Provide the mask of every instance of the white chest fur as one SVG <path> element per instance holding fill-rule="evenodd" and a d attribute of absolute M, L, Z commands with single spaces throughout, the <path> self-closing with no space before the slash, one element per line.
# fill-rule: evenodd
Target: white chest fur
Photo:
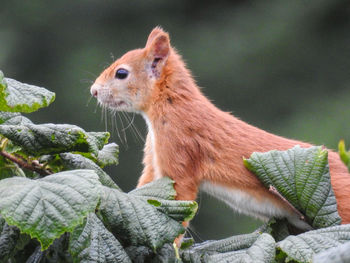
<path fill-rule="evenodd" d="M 155 175 L 155 180 L 160 179 L 162 176 L 159 168 L 157 154 L 156 156 L 155 146 L 156 140 L 155 142 L 155 137 L 153 128 L 151 123 L 149 119 L 146 114 L 143 113 L 142 115 L 144 118 L 146 122 L 148 129 L 149 134 L 151 139 L 151 144 L 152 162 Z"/>
<path fill-rule="evenodd" d="M 233 209 L 243 214 L 249 215 L 263 220 L 265 221 L 272 217 L 281 218 L 286 217 L 290 223 L 302 229 L 308 229 L 311 227 L 303 221 L 300 220 L 296 214 L 292 214 L 286 210 L 275 206 L 272 202 L 267 199 L 262 200 L 258 200 L 253 196 L 243 191 L 216 184 L 213 184 L 205 180 L 201 185 L 201 190 L 224 202 L 228 205 Z"/>

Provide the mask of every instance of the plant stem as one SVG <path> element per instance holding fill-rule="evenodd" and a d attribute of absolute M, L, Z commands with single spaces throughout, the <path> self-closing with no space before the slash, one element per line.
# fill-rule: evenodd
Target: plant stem
<path fill-rule="evenodd" d="M 15 163 L 21 167 L 32 171 L 36 172 L 41 175 L 48 175 L 53 173 L 45 169 L 39 168 L 41 167 L 36 167 L 33 163 L 31 164 L 28 163 L 10 154 L 5 151 L 1 150 L 0 152 L 0 156 L 1 155 L 7 159 Z"/>
<path fill-rule="evenodd" d="M 278 197 L 289 207 L 297 214 L 299 215 L 300 220 L 302 220 L 306 222 L 305 216 L 297 209 L 283 196 L 282 196 L 274 186 L 270 185 L 269 190 L 271 193 Z"/>
<path fill-rule="evenodd" d="M 173 245 L 175 252 L 176 259 L 180 259 L 179 250 L 176 244 L 176 242 L 174 242 Z"/>

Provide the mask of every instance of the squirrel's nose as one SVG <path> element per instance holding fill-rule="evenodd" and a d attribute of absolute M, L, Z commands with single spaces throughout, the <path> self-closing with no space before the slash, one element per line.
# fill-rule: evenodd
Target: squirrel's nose
<path fill-rule="evenodd" d="M 98 95 L 98 90 L 100 85 L 96 84 L 93 84 L 90 89 L 91 95 L 95 97 L 99 96 Z"/>

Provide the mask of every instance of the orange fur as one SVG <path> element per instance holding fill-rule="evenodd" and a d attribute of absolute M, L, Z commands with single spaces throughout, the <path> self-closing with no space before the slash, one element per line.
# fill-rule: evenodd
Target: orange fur
<path fill-rule="evenodd" d="M 216 108 L 201 92 L 194 81 L 180 56 L 170 45 L 169 35 L 158 27 L 151 32 L 145 48 L 130 51 L 115 62 L 100 75 L 91 89 L 93 95 L 97 97 L 100 102 L 118 110 L 134 111 L 143 114 L 148 124 L 150 130 L 146 141 L 144 153 L 144 170 L 139 180 L 138 187 L 143 185 L 161 176 L 168 176 L 175 180 L 175 185 L 178 200 L 195 200 L 201 182 L 205 181 L 231 189 L 240 190 L 260 202 L 267 199 L 278 208 L 288 209 L 284 203 L 269 192 L 256 177 L 244 167 L 242 157 L 248 157 L 254 152 L 266 152 L 274 149 L 281 150 L 286 150 L 296 145 L 309 148 L 310 144 L 281 137 L 267 132 L 250 125 L 227 113 Z M 342 219 L 342 223 L 350 223 L 350 177 L 346 167 L 341 161 L 337 153 L 329 151 L 329 161 L 331 180 L 337 201 L 339 213 Z M 116 71 L 119 67 L 128 67 L 130 72 L 128 78 L 124 80 L 116 80 L 114 76 Z M 117 100 L 126 103 L 123 107 L 113 104 Z"/>

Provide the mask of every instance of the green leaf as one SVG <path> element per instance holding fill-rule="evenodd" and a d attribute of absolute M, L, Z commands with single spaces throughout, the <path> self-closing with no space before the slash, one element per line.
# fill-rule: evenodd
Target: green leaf
<path fill-rule="evenodd" d="M 205 262 L 211 263 L 224 262 L 246 262 L 267 263 L 274 262 L 275 254 L 275 241 L 272 236 L 264 232 L 253 244 L 250 248 L 243 250 L 219 254 L 210 255 L 205 258 Z"/>
<path fill-rule="evenodd" d="M 29 258 L 25 257 L 25 259 L 21 260 L 22 261 L 18 260 L 15 262 L 23 262 L 30 263 L 65 263 L 69 263 L 73 262 L 72 256 L 71 255 L 68 250 L 69 236 L 68 232 L 60 236 L 62 237 L 55 240 L 54 241 L 47 250 L 43 251 L 41 249 L 41 245 L 37 246 L 34 252 Z"/>
<path fill-rule="evenodd" d="M 107 230 L 103 224 L 97 217 L 94 213 L 90 213 L 82 225 L 77 226 L 73 233 L 71 234 L 69 246 L 71 253 L 74 258 L 74 262 L 106 262 L 114 263 L 117 262 L 124 263 L 132 262 L 117 239 Z"/>
<path fill-rule="evenodd" d="M 294 260 L 298 262 L 311 262 L 314 255 L 320 252 L 330 248 L 336 247 L 350 240 L 350 224 L 344 225 L 330 227 L 307 232 L 296 236 L 289 236 L 285 239 L 277 243 L 278 253 L 280 257 L 284 257 L 288 260 Z"/>
<path fill-rule="evenodd" d="M 162 213 L 157 210 L 157 208 L 147 203 L 146 199 L 131 194 L 127 194 L 117 190 L 105 187 L 103 187 L 102 191 L 100 207 L 100 212 L 105 222 L 109 228 L 120 240 L 129 245 L 145 245 L 155 250 L 161 247 L 166 243 L 172 243 L 177 236 L 184 233 L 185 230 L 181 224 Z"/>
<path fill-rule="evenodd" d="M 311 223 L 314 228 L 319 228 L 336 225 L 340 225 L 341 219 L 338 214 L 336 200 L 331 186 L 328 162 L 328 152 L 320 147 L 301 148 L 300 145 L 286 151 L 272 151 L 264 153 L 253 153 L 249 159 L 244 160 L 245 166 L 259 177 L 266 187 L 273 186 L 296 208 L 304 214 Z"/>
<path fill-rule="evenodd" d="M 280 241 L 284 239 L 288 236 L 290 235 L 288 227 L 289 225 L 288 221 L 285 219 L 278 219 L 272 218 L 266 223 L 260 227 L 255 231 L 262 232 L 260 233 L 264 232 L 270 234 L 275 240 L 276 241 Z"/>
<path fill-rule="evenodd" d="M 181 259 L 176 258 L 176 253 L 173 244 L 166 244 L 161 248 L 159 249 L 150 262 L 167 263 L 183 263 Z"/>
<path fill-rule="evenodd" d="M 141 187 L 131 191 L 130 194 L 142 197 L 150 204 L 156 207 L 158 210 L 176 220 L 181 222 L 184 221 L 188 221 L 192 219 L 196 213 L 198 206 L 196 202 L 192 201 L 174 201 L 175 196 L 176 192 L 174 188 L 174 181 L 167 177 L 162 178 L 154 181 Z"/>
<path fill-rule="evenodd" d="M 5 219 L 8 224 L 17 226 L 23 233 L 27 233 L 33 238 L 37 238 L 41 244 L 44 251 L 55 239 L 65 232 L 71 232 L 77 225 L 81 224 L 84 218 L 89 213 L 94 211 L 99 200 L 100 190 L 100 183 L 95 172 L 90 170 L 75 170 L 73 171 L 63 172 L 51 175 L 41 179 L 35 180 L 20 177 L 16 177 L 0 180 L 0 213 Z"/>
<path fill-rule="evenodd" d="M 17 146 L 18 145 L 13 144 L 13 142 L 7 139 L 4 140 L 7 140 L 6 145 L 4 149 L 5 152 L 6 150 L 6 152 L 11 154 L 12 153 L 16 153 L 21 151 L 21 147 Z"/>
<path fill-rule="evenodd" d="M 129 256 L 133 263 L 134 262 L 142 262 L 163 263 L 182 263 L 182 261 L 181 260 L 176 258 L 176 256 L 174 248 L 172 244 L 165 244 L 164 246 L 159 249 L 155 252 L 150 249 L 150 248 L 143 246 L 130 246 L 125 249 Z"/>
<path fill-rule="evenodd" d="M 16 176 L 24 176 L 24 173 L 22 169 L 21 169 L 15 164 L 8 160 L 2 156 L 0 156 L 0 180 L 11 177 Z"/>
<path fill-rule="evenodd" d="M 109 175 L 104 172 L 101 168 L 92 161 L 78 154 L 67 153 L 63 153 L 59 155 L 61 159 L 61 161 L 65 169 L 73 170 L 76 169 L 89 169 L 94 170 L 99 177 L 100 182 L 104 185 L 113 188 L 118 189 L 120 190 L 119 186 L 111 179 Z"/>
<path fill-rule="evenodd" d="M 0 155 L 0 180 L 6 178 L 17 176 L 25 177 L 25 173 L 17 164 L 6 158 L 2 155 Z M 15 153 L 17 154 L 21 151 L 21 147 L 15 145 L 9 140 L 0 136 L 0 140 L 2 144 L 2 149 L 0 149 L 7 153 L 11 154 Z"/>
<path fill-rule="evenodd" d="M 347 242 L 343 244 L 333 248 L 326 250 L 315 255 L 312 262 L 317 263 L 349 263 L 350 261 L 350 241 L 347 241 Z"/>
<path fill-rule="evenodd" d="M 175 220 L 180 222 L 187 221 L 191 220 L 195 215 L 197 211 L 198 207 L 197 203 L 193 201 L 177 201 L 173 200 L 155 199 L 146 199 L 148 203 L 156 207 L 158 211 L 159 211 L 167 215 Z"/>
<path fill-rule="evenodd" d="M 184 250 L 189 248 L 194 245 L 194 241 L 195 242 L 193 238 L 183 238 L 180 248 L 180 249 Z"/>
<path fill-rule="evenodd" d="M 346 151 L 345 144 L 344 140 L 341 140 L 338 145 L 338 149 L 339 153 L 341 159 L 348 168 L 349 172 L 350 170 L 350 151 Z"/>
<path fill-rule="evenodd" d="M 148 247 L 144 246 L 129 246 L 125 248 L 125 250 L 132 261 L 133 262 L 152 262 L 152 258 L 153 258 L 155 253 Z"/>
<path fill-rule="evenodd" d="M 13 125 L 27 124 L 31 124 L 32 122 L 27 118 L 18 113 L 16 113 L 0 111 L 0 124 Z"/>
<path fill-rule="evenodd" d="M 43 88 L 32 85 L 21 83 L 15 80 L 8 78 L 4 78 L 2 73 L 0 70 L 0 111 L 15 112 L 22 112 L 29 113 L 37 110 L 40 108 L 45 107 L 52 103 L 55 98 L 55 93 L 49 91 Z"/>
<path fill-rule="evenodd" d="M 1 216 L 0 217 L 0 262 L 5 262 L 19 250 L 23 248 L 29 241 L 30 239 L 28 235 L 26 235 L 20 234 L 20 230 L 17 227 L 13 226 L 9 226 Z"/>
<path fill-rule="evenodd" d="M 7 85 L 5 80 L 4 79 L 4 75 L 2 71 L 0 69 L 0 87 L 5 86 Z"/>
<path fill-rule="evenodd" d="M 96 134 L 87 133 L 82 129 L 74 125 L 60 124 L 45 124 L 37 125 L 28 123 L 20 125 L 0 125 L 0 134 L 8 138 L 21 147 L 29 153 L 35 156 L 46 154 L 50 154 L 73 151 L 86 152 L 94 152 L 97 156 L 99 148 L 102 148 L 102 143 L 99 139 L 103 139 L 101 134 L 104 134 L 104 138 L 108 137 L 109 133 L 101 133 L 97 138 Z"/>
<path fill-rule="evenodd" d="M 2 124 L 4 125 L 21 125 L 32 124 L 31 120 L 21 115 L 17 116 L 16 116 L 7 120 Z"/>
<path fill-rule="evenodd" d="M 0 124 L 1 124 L 10 119 L 18 116 L 22 116 L 18 113 L 16 113 L 8 112 L 0 111 Z"/>
<path fill-rule="evenodd" d="M 119 147 L 118 145 L 114 143 L 109 143 L 111 144 L 104 145 L 104 147 L 99 151 L 97 156 L 98 164 L 103 167 L 107 165 L 117 165 L 118 163 Z"/>
<path fill-rule="evenodd" d="M 225 239 L 214 241 L 206 241 L 200 244 L 196 244 L 190 248 L 182 251 L 181 256 L 184 262 L 202 262 L 203 259 L 209 255 L 220 253 L 232 252 L 233 251 L 245 249 L 249 248 L 258 238 L 261 234 L 258 232 L 252 232 L 254 233 L 233 236 Z"/>
<path fill-rule="evenodd" d="M 107 143 L 110 136 L 111 135 L 107 132 L 87 132 L 87 140 L 89 147 L 89 151 L 87 152 L 91 152 L 93 153 L 97 156 L 99 152 L 104 146 Z"/>
<path fill-rule="evenodd" d="M 154 198 L 171 200 L 175 200 L 176 194 L 176 192 L 174 188 L 174 181 L 168 177 L 162 177 L 162 178 L 155 181 L 149 183 L 139 188 L 133 190 L 128 193 L 131 194 L 146 197 Z"/>

